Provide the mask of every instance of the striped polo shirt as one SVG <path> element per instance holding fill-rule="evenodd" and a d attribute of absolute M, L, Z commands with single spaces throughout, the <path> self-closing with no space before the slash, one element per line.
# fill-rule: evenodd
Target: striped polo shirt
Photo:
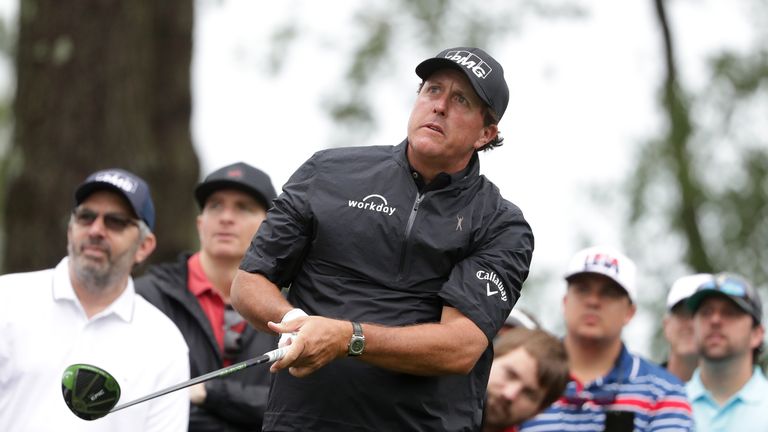
<path fill-rule="evenodd" d="M 607 375 L 585 385 L 572 377 L 563 396 L 547 409 L 534 418 L 524 423 L 520 428 L 520 432 L 569 431 L 631 431 L 629 424 L 633 424 L 635 432 L 663 432 L 694 431 L 694 426 L 690 404 L 687 399 L 684 386 L 678 378 L 659 366 L 630 353 L 622 343 L 621 353 L 615 365 Z"/>

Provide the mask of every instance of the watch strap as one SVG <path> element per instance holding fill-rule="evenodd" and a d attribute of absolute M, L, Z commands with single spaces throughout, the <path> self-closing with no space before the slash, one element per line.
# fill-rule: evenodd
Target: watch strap
<path fill-rule="evenodd" d="M 363 335 L 362 325 L 358 322 L 353 321 L 351 322 L 353 329 L 353 335 L 355 336 L 362 337 Z"/>
<path fill-rule="evenodd" d="M 347 356 L 357 356 L 362 355 L 365 347 L 365 338 L 363 334 L 362 326 L 359 322 L 351 321 L 353 329 L 353 333 L 350 339 Z"/>

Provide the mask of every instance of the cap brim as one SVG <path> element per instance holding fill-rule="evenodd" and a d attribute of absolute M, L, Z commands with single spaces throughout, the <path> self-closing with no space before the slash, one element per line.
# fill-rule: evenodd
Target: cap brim
<path fill-rule="evenodd" d="M 685 299 L 681 299 L 676 302 L 669 304 L 668 303 L 666 308 L 667 312 L 671 312 L 681 306 L 685 306 L 687 309 L 687 298 L 683 298 Z"/>
<path fill-rule="evenodd" d="M 634 301 L 630 293 L 623 284 L 613 277 L 604 273 L 592 271 L 579 271 L 564 275 L 564 279 L 569 282 L 574 277 L 581 275 L 597 275 L 602 276 L 612 281 L 622 290 L 626 293 L 632 303 Z"/>
<path fill-rule="evenodd" d="M 490 99 L 476 83 L 468 69 L 460 67 L 456 62 L 445 58 L 430 58 L 420 63 L 416 68 L 416 74 L 423 80 L 427 80 L 436 70 L 448 68 L 458 70 L 464 73 L 467 77 L 475 92 L 487 106 L 491 107 Z"/>
<path fill-rule="evenodd" d="M 215 180 L 203 183 L 202 183 L 197 186 L 195 190 L 195 197 L 198 203 L 200 209 L 203 209 L 206 201 L 210 195 L 219 190 L 226 189 L 231 189 L 243 192 L 253 197 L 266 210 L 270 208 L 270 206 L 265 196 L 257 190 L 242 183 L 229 180 Z"/>
<path fill-rule="evenodd" d="M 740 297 L 732 296 L 715 289 L 704 289 L 696 292 L 685 302 L 690 311 L 695 313 L 700 306 L 702 301 L 707 297 L 716 296 L 730 300 L 746 313 L 755 318 L 760 322 L 761 320 L 757 316 L 757 311 L 744 299 Z"/>
<path fill-rule="evenodd" d="M 108 182 L 90 182 L 80 186 L 75 192 L 75 201 L 76 205 L 80 205 L 84 201 L 93 193 L 100 190 L 106 190 L 117 193 L 126 203 L 132 212 L 134 217 L 139 218 L 137 210 L 127 194 L 120 188 Z"/>

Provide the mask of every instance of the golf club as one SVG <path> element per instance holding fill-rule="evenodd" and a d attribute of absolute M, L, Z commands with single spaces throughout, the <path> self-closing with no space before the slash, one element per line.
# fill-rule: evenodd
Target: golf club
<path fill-rule="evenodd" d="M 270 351 L 262 355 L 200 376 L 115 407 L 120 397 L 120 386 L 113 376 L 104 370 L 95 366 L 86 364 L 74 364 L 67 367 L 62 375 L 62 391 L 65 402 L 73 413 L 84 420 L 94 420 L 109 414 L 148 400 L 203 382 L 228 375 L 254 365 L 274 362 L 285 356 L 288 346 Z"/>

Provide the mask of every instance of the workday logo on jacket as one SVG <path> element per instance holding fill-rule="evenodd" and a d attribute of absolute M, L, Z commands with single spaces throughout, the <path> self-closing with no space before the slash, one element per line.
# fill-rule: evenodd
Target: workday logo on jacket
<path fill-rule="evenodd" d="M 365 197 L 360 201 L 348 199 L 348 206 L 350 207 L 368 211 L 383 213 L 390 216 L 396 211 L 395 207 L 389 205 L 385 197 L 378 194 L 372 194 Z"/>

